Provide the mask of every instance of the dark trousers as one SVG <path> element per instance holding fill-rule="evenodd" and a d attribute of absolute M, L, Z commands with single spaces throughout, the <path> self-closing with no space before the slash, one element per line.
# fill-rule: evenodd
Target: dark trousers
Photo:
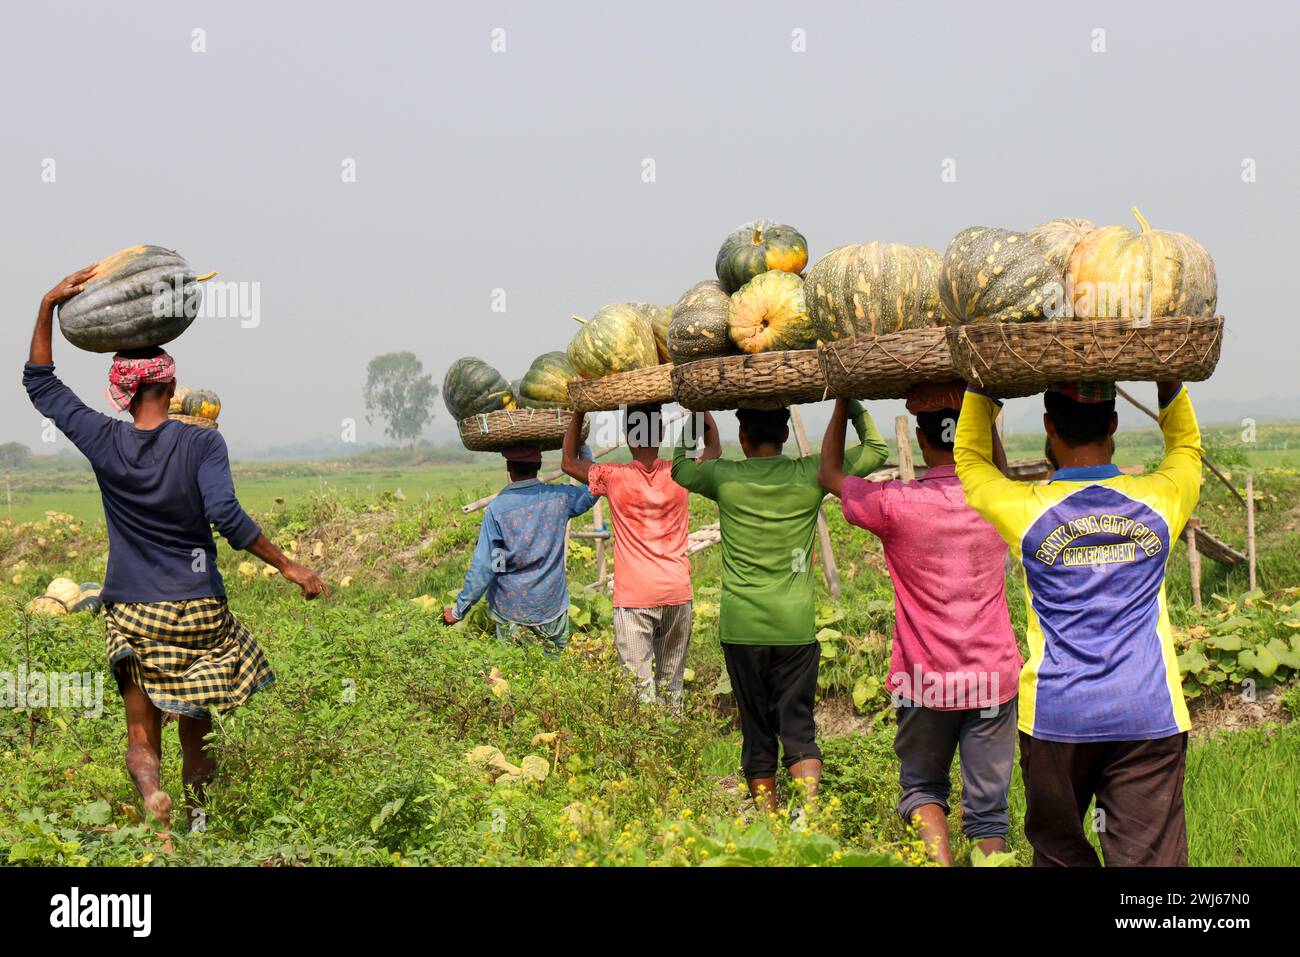
<path fill-rule="evenodd" d="M 823 757 L 815 741 L 815 723 L 813 713 L 817 685 L 820 645 L 816 641 L 800 645 L 759 645 L 723 644 L 726 665 L 740 714 L 742 731 L 742 764 L 744 776 L 749 780 L 775 777 L 778 765 L 778 742 L 784 751 L 783 765 L 788 768 L 800 760 Z"/>
<path fill-rule="evenodd" d="M 1106 866 L 1186 866 L 1188 854 L 1183 794 L 1187 733 L 1152 740 L 1081 743 L 1068 743 L 1039 740 L 1020 732 L 1021 766 L 1026 798 L 1025 834 L 1034 850 L 1034 866 L 1099 866 L 1098 858 L 1082 827 L 1090 801 L 1096 798 L 1094 821 Z"/>
<path fill-rule="evenodd" d="M 900 760 L 901 796 L 897 808 L 903 821 L 911 825 L 913 815 L 924 805 L 935 804 L 948 814 L 953 756 L 960 746 L 962 780 L 962 832 L 972 841 L 990 838 L 1005 838 L 1008 831 L 1008 796 L 1014 763 L 1017 703 L 1016 697 L 988 712 L 977 709 L 936 710 L 905 702 L 896 710 L 897 730 L 893 747 Z"/>

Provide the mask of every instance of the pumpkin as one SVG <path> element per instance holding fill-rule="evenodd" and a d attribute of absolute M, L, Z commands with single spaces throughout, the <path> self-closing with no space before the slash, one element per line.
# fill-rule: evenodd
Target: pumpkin
<path fill-rule="evenodd" d="M 216 421 L 221 409 L 221 402 L 214 391 L 202 389 L 188 389 L 180 404 L 180 413 L 185 415 L 203 418 Z"/>
<path fill-rule="evenodd" d="M 71 605 L 70 611 L 77 613 L 86 612 L 97 615 L 104 605 L 101 597 L 102 585 L 97 582 L 84 582 L 79 585 L 80 595 L 79 599 Z"/>
<path fill-rule="evenodd" d="M 537 357 L 520 381 L 516 395 L 519 406 L 523 408 L 552 408 L 565 406 L 568 401 L 568 381 L 578 378 L 564 351 L 552 351 Z"/>
<path fill-rule="evenodd" d="M 943 260 L 940 278 L 940 300 L 947 319 L 951 323 L 1018 321 L 1040 319 L 1051 302 L 1059 303 L 1061 275 L 1049 265 L 1040 246 L 1023 233 L 997 228 L 977 226 L 960 231 L 950 242 Z"/>
<path fill-rule="evenodd" d="M 60 600 L 47 596 L 39 596 L 29 601 L 25 607 L 25 611 L 29 614 L 47 616 L 65 616 L 68 612 L 67 608 Z"/>
<path fill-rule="evenodd" d="M 716 280 L 706 280 L 695 284 L 683 294 L 672 308 L 668 334 L 667 347 L 673 363 L 688 362 L 697 359 L 732 354 L 738 351 L 728 335 L 728 323 L 731 301 L 730 297 Z"/>
<path fill-rule="evenodd" d="M 569 343 L 566 350 L 567 359 L 581 378 L 596 378 L 658 365 L 659 356 L 651 324 L 638 303 L 623 302 L 606 305 L 588 320 L 573 316 L 582 326 Z"/>
<path fill-rule="evenodd" d="M 780 270 L 760 274 L 732 295 L 728 321 L 730 338 L 742 351 L 752 353 L 813 348 L 816 344 L 816 336 L 806 308 L 804 282 L 798 275 Z"/>
<path fill-rule="evenodd" d="M 113 352 L 163 344 L 180 336 L 196 317 L 201 300 L 200 283 L 215 274 L 197 277 L 185 259 L 173 251 L 155 245 L 138 245 L 120 251 L 98 262 L 83 291 L 61 305 L 58 311 L 59 324 L 65 338 L 75 346 L 93 352 Z"/>
<path fill-rule="evenodd" d="M 1149 316 L 1213 316 L 1217 303 L 1217 283 L 1213 261 L 1208 252 L 1191 237 L 1181 233 L 1152 229 L 1135 206 L 1132 211 L 1142 228 L 1136 233 L 1122 226 L 1108 226 L 1096 230 L 1076 245 L 1069 259 L 1067 273 L 1073 280 L 1073 312 L 1077 318 L 1132 318 Z"/>
<path fill-rule="evenodd" d="M 1089 220 L 1076 218 L 1058 218 L 1040 224 L 1026 231 L 1026 235 L 1040 247 L 1048 263 L 1058 275 L 1064 276 L 1070 255 L 1077 244 L 1097 229 Z"/>
<path fill-rule="evenodd" d="M 756 276 L 770 270 L 800 273 L 808 261 L 807 240 L 793 227 L 760 219 L 739 227 L 724 240 L 716 257 L 715 270 L 724 291 L 733 294 Z"/>
<path fill-rule="evenodd" d="M 645 303 L 633 303 L 650 324 L 658 355 L 659 364 L 671 362 L 671 356 L 667 346 L 668 327 L 671 321 L 672 313 L 671 307 L 661 306 Z"/>
<path fill-rule="evenodd" d="M 77 583 L 67 578 L 59 577 L 51 580 L 45 589 L 44 597 L 52 598 L 69 607 L 79 599 L 81 594 L 80 588 Z"/>
<path fill-rule="evenodd" d="M 866 335 L 878 335 L 938 324 L 942 316 L 939 300 L 938 279 L 943 259 L 935 249 L 892 243 L 872 242 L 841 247 L 823 256 L 808 270 L 805 287 L 808 311 L 817 338 L 826 342 Z"/>
<path fill-rule="evenodd" d="M 515 401 L 509 385 L 499 371 L 477 357 L 462 357 L 451 365 L 444 376 L 442 391 L 445 405 L 452 418 L 458 421 L 473 415 L 514 407 Z"/>
<path fill-rule="evenodd" d="M 188 387 L 177 385 L 170 400 L 168 411 L 170 415 L 181 414 L 182 406 L 185 398 L 191 390 Z"/>

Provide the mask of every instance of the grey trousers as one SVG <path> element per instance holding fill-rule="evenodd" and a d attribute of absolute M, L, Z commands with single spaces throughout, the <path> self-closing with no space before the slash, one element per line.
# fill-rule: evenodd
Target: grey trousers
<path fill-rule="evenodd" d="M 645 608 L 614 608 L 613 619 L 616 650 L 623 665 L 638 678 L 641 701 L 655 702 L 662 692 L 675 709 L 680 706 L 685 665 L 692 624 L 692 602 L 683 604 Z"/>
<path fill-rule="evenodd" d="M 971 840 L 1006 836 L 1008 828 L 1008 795 L 1014 762 L 1017 722 L 1017 697 L 997 707 L 997 713 L 985 718 L 979 709 L 940 711 L 914 705 L 898 707 L 894 749 L 900 760 L 900 782 L 902 791 L 897 810 L 905 823 L 910 823 L 913 813 L 925 804 L 937 804 L 948 814 L 952 758 L 960 745 L 962 781 L 962 832 Z"/>

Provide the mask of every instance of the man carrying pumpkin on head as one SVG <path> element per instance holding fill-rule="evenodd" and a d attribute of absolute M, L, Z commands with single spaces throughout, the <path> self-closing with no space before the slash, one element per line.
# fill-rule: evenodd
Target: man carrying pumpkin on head
<path fill-rule="evenodd" d="M 721 529 L 722 583 L 719 634 L 742 725 L 742 769 L 756 804 L 774 810 L 779 747 L 785 751 L 781 761 L 794 779 L 804 782 L 810 797 L 816 793 L 822 766 L 813 712 L 821 650 L 815 636 L 814 581 L 811 561 L 817 522 L 824 494 L 818 479 L 820 454 L 792 460 L 781 451 L 789 435 L 789 410 L 738 409 L 740 445 L 747 459 L 700 461 L 687 456 L 687 444 L 695 439 L 689 428 L 674 451 L 672 476 L 681 486 L 718 502 Z M 837 399 L 833 420 L 843 432 L 845 421 L 851 417 L 861 442 L 843 457 L 844 472 L 865 477 L 885 461 L 888 448 L 860 404 Z M 706 434 L 717 429 L 709 419 L 705 421 Z"/>
<path fill-rule="evenodd" d="M 952 863 L 947 820 L 952 759 L 960 747 L 962 782 L 962 828 L 967 838 L 986 854 L 1006 850 L 1008 796 L 1014 763 L 1017 680 L 1022 662 L 1010 621 L 1005 593 L 1006 546 L 991 525 L 967 505 L 954 467 L 953 444 L 965 383 L 951 382 L 922 385 L 909 392 L 906 409 L 917 418 L 916 436 L 928 471 L 919 480 L 875 483 L 843 473 L 844 421 L 830 423 L 822 447 L 820 478 L 823 487 L 840 498 L 845 519 L 879 536 L 895 591 L 895 628 L 887 687 L 896 705 L 897 727 L 894 748 L 900 760 L 901 795 L 897 808 L 904 822 L 915 826 L 932 859 L 946 866 Z M 1005 457 L 995 433 L 992 453 L 999 468 L 1005 468 Z"/>
<path fill-rule="evenodd" d="M 1165 457 L 1154 474 L 1125 476 L 1112 462 L 1116 416 L 1114 383 L 1070 383 L 1053 387 L 1045 396 L 1044 424 L 1057 468 L 1049 483 L 1029 484 L 1006 479 L 992 461 L 992 427 L 999 401 L 968 388 L 957 427 L 954 458 L 967 501 L 999 531 L 1024 571 L 1029 658 L 1021 673 L 1019 699 L 1020 760 L 1026 795 L 1025 834 L 1034 849 L 1034 865 L 1098 866 L 1097 856 L 1081 826 L 1091 801 L 1097 801 L 1092 821 L 1107 865 L 1183 866 L 1188 862 L 1183 786 L 1189 718 L 1181 687 L 1164 585 L 1169 556 L 1198 500 L 1201 475 L 1200 433 L 1190 399 L 1180 382 L 1157 383 Z"/>
<path fill-rule="evenodd" d="M 565 563 L 568 521 L 591 510 L 597 500 L 587 489 L 577 486 L 542 483 L 537 477 L 543 458 L 538 446 L 523 444 L 502 450 L 510 481 L 485 508 L 476 547 L 455 605 L 444 609 L 443 622 L 451 626 L 464 619 L 478 600 L 486 594 L 489 614 L 499 640 L 512 642 L 539 641 L 547 654 L 557 654 L 567 646 L 569 629 L 568 610 L 570 604 Z"/>
<path fill-rule="evenodd" d="M 626 464 L 596 464 L 577 457 L 583 416 L 574 415 L 564 439 L 562 468 L 568 475 L 587 484 L 592 494 L 609 498 L 614 530 L 614 628 L 616 649 L 623 665 L 637 677 L 642 701 L 653 702 L 662 689 L 674 711 L 679 708 L 692 621 L 692 591 L 689 559 L 686 554 L 689 530 L 689 495 L 672 477 L 670 462 L 658 458 L 662 437 L 662 412 L 659 404 L 632 407 L 625 410 L 625 436 L 633 461 Z M 716 430 L 706 413 L 706 447 L 700 460 L 716 459 L 722 453 Z"/>
<path fill-rule="evenodd" d="M 110 546 L 103 593 L 109 663 L 124 699 L 128 737 L 126 765 L 147 810 L 165 830 L 173 802 L 160 783 L 162 715 L 177 716 L 183 756 L 182 777 L 194 827 L 200 825 L 199 811 L 216 763 L 205 747 L 213 709 L 223 712 L 245 703 L 254 693 L 275 681 L 270 666 L 251 634 L 229 611 L 212 533 L 214 526 L 235 549 L 244 549 L 273 566 L 309 600 L 329 593 L 319 575 L 286 557 L 243 510 L 235 496 L 225 441 L 218 432 L 171 420 L 167 411 L 176 386 L 174 360 L 156 346 L 114 355 L 106 395 L 115 409 L 131 413 L 130 423 L 91 410 L 53 373 L 52 322 L 55 308 L 79 293 L 93 276 L 93 265 L 67 277 L 43 297 L 22 379 L 30 400 L 91 462 L 102 496 Z"/>

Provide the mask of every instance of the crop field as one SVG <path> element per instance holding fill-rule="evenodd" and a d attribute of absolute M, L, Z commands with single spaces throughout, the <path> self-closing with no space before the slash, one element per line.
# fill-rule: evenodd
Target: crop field
<path fill-rule="evenodd" d="M 0 673 L 91 673 L 103 690 L 82 708 L 50 707 L 30 695 L 0 710 L 0 851 L 11 864 L 161 865 L 166 864 L 924 864 L 923 848 L 896 816 L 897 778 L 892 711 L 883 688 L 893 616 L 892 592 L 877 541 L 826 508 L 845 593 L 838 602 L 819 592 L 818 613 L 822 657 L 819 725 L 827 760 L 822 792 L 813 803 L 781 782 L 782 796 L 804 814 L 755 815 L 743 798 L 737 725 L 716 636 L 720 566 L 716 547 L 693 557 L 696 605 L 684 715 L 639 705 L 613 654 L 610 600 L 584 587 L 596 578 L 593 546 L 574 539 L 567 553 L 574 639 L 562 657 L 499 644 L 488 633 L 482 606 L 456 628 L 442 626 L 439 613 L 459 588 L 480 521 L 458 507 L 503 483 L 500 458 L 440 464 L 392 461 L 235 465 L 237 492 L 275 541 L 321 570 L 334 591 L 330 600 L 305 605 L 289 587 L 221 544 L 221 564 L 232 606 L 267 651 L 279 681 L 214 726 L 220 769 L 211 790 L 202 834 L 177 829 L 171 854 L 145 822 L 122 762 L 125 740 L 121 701 L 105 668 L 103 622 L 87 614 L 31 617 L 22 608 L 54 576 L 101 581 L 107 545 L 91 473 L 70 463 L 39 462 L 13 472 L 11 516 L 0 520 Z M 1296 430 L 1261 427 L 1259 447 L 1232 446 L 1227 430 L 1207 436 L 1207 449 L 1237 479 L 1246 465 L 1255 468 L 1259 583 L 1251 593 L 1244 568 L 1204 561 L 1204 613 L 1193 610 L 1186 553 L 1180 542 L 1170 560 L 1169 599 L 1195 722 L 1185 786 L 1193 865 L 1290 865 L 1300 858 L 1300 696 L 1290 664 L 1300 652 L 1300 478 L 1285 447 Z M 1244 512 L 1208 473 L 1198 515 L 1219 539 L 1245 549 Z M 1027 864 L 1031 853 L 1020 831 L 1024 805 L 1018 774 L 1013 786 L 1009 864 Z M 163 787 L 180 794 L 177 732 L 165 729 Z M 1156 458 L 1157 444 L 1122 434 L 1120 461 L 1142 465 Z M 1008 590 L 1016 633 L 1024 635 L 1024 594 L 1014 582 Z M 714 504 L 694 499 L 692 528 L 717 520 Z M 1011 437 L 1011 457 L 1032 457 L 1029 438 Z M 957 838 L 958 862 L 969 862 L 971 850 Z"/>

